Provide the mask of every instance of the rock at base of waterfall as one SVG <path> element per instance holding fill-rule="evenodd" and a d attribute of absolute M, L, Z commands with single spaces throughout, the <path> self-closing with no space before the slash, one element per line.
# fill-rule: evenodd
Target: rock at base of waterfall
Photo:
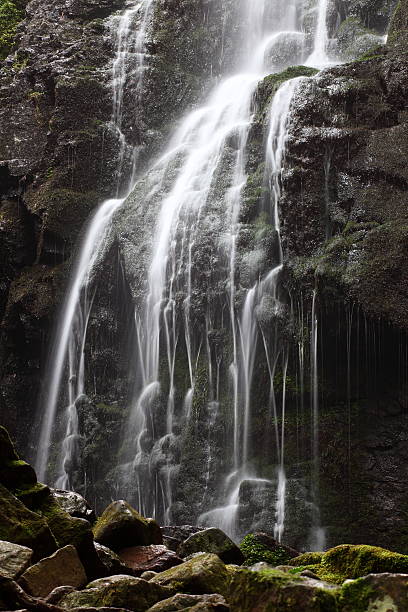
<path fill-rule="evenodd" d="M 251 612 L 255 610 L 262 612 L 269 610 L 284 610 L 296 612 L 319 612 L 337 610 L 337 600 L 340 588 L 322 581 L 293 575 L 273 569 L 269 569 L 258 571 L 252 571 L 246 568 L 237 568 L 232 574 L 227 599 L 232 609 L 242 612 Z"/>
<path fill-rule="evenodd" d="M 0 484 L 0 539 L 31 548 L 34 552 L 33 558 L 36 560 L 46 555 L 52 554 L 57 548 L 56 542 L 46 521 L 43 517 L 29 509 L 7 489 Z"/>
<path fill-rule="evenodd" d="M 106 570 L 106 576 L 118 574 L 125 574 L 134 575 L 130 567 L 129 567 L 123 563 L 118 555 L 113 551 L 109 548 L 99 543 L 95 543 L 95 548 L 99 558 Z"/>
<path fill-rule="evenodd" d="M 248 534 L 241 542 L 240 549 L 244 556 L 246 565 L 252 565 L 262 561 L 274 566 L 285 564 L 292 558 L 299 556 L 299 552 L 291 548 L 280 543 L 269 534 L 262 532 Z"/>
<path fill-rule="evenodd" d="M 150 580 L 149 584 L 153 583 L 172 588 L 175 592 L 183 592 L 191 594 L 197 594 L 218 593 L 224 596 L 228 591 L 228 586 L 230 578 L 229 572 L 226 566 L 216 554 L 203 554 L 196 556 L 190 560 L 185 562 L 180 565 L 167 570 L 154 577 Z"/>
<path fill-rule="evenodd" d="M 186 540 L 191 536 L 198 532 L 202 531 L 202 528 L 189 525 L 182 525 L 180 526 L 165 526 L 161 527 L 161 532 L 162 530 L 164 544 L 170 549 L 177 552 L 179 546 Z"/>
<path fill-rule="evenodd" d="M 26 592 L 33 596 L 42 598 L 46 597 L 56 588 L 62 586 L 71 586 L 77 588 L 84 586 L 87 582 L 87 577 L 85 571 L 74 546 L 69 545 L 57 551 L 49 557 L 42 560 L 25 571 L 18 581 L 20 585 Z"/>
<path fill-rule="evenodd" d="M 24 572 L 30 564 L 33 552 L 30 548 L 5 541 L 0 541 L 0 575 L 4 577 L 13 579 L 14 580 Z"/>
<path fill-rule="evenodd" d="M 95 512 L 84 498 L 76 492 L 59 489 L 52 489 L 52 493 L 59 504 L 65 511 L 73 517 L 87 520 L 91 523 L 95 523 L 96 517 Z"/>
<path fill-rule="evenodd" d="M 385 573 L 383 574 L 371 574 L 356 580 L 345 582 L 342 587 L 340 598 L 342 612 L 355 612 L 358 610 L 384 610 L 396 612 L 404 612 L 407 610 L 408 594 L 408 574 L 399 574 Z"/>
<path fill-rule="evenodd" d="M 166 599 L 173 595 L 175 591 L 170 588 L 134 577 L 122 575 L 118 575 L 105 578 L 99 579 L 88 584 L 84 590 L 71 593 L 62 598 L 59 604 L 62 608 L 68 609 L 77 608 L 112 608 L 122 608 L 130 610 L 134 612 L 144 612 L 150 607 L 159 601 Z"/>
<path fill-rule="evenodd" d="M 108 547 L 116 552 L 126 547 L 133 546 L 147 546 L 153 544 L 161 545 L 163 542 L 161 531 L 159 525 L 152 519 L 147 519 L 143 517 L 125 501 L 120 500 L 111 503 L 105 510 L 94 527 L 94 535 L 95 541 Z"/>
<path fill-rule="evenodd" d="M 134 574 L 138 576 L 147 571 L 161 572 L 173 567 L 181 564 L 182 560 L 174 551 L 170 550 L 163 545 L 151 545 L 149 546 L 138 546 L 125 548 L 118 553 L 120 560 L 127 566 L 132 569 Z"/>
<path fill-rule="evenodd" d="M 170 598 L 160 602 L 151 607 L 147 612 L 170 612 L 186 610 L 197 612 L 199 611 L 204 612 L 216 611 L 221 612 L 228 612 L 230 609 L 223 596 L 217 594 L 203 595 L 196 595 L 178 594 Z"/>
<path fill-rule="evenodd" d="M 219 556 L 224 563 L 228 563 L 240 565 L 244 562 L 244 556 L 235 543 L 221 530 L 217 528 L 208 528 L 192 535 L 179 546 L 178 553 L 181 557 L 186 557 L 197 552 L 213 553 Z"/>

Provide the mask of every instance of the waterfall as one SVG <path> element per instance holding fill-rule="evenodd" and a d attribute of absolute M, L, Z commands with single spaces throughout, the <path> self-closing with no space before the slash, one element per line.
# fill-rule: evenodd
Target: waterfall
<path fill-rule="evenodd" d="M 248 141 L 256 113 L 255 94 L 259 84 L 268 74 L 307 61 L 321 67 L 327 44 L 327 2 L 319 1 L 313 52 L 303 29 L 303 1 L 289 0 L 283 8 L 281 1 L 242 1 L 240 40 L 236 41 L 238 62 L 236 73 L 224 75 L 202 104 L 182 118 L 162 153 L 136 181 L 137 156 L 133 149 L 129 196 L 103 202 L 90 221 L 83 240 L 60 318 L 46 380 L 46 398 L 36 465 L 40 479 L 45 479 L 58 406 L 66 386 L 68 393 L 64 440 L 59 453 L 58 487 L 72 488 L 71 474 L 78 454 L 79 429 L 76 401 L 86 391 L 84 350 L 95 288 L 95 270 L 109 246 L 113 232 L 121 243 L 121 228 L 131 226 L 142 246 L 129 257 L 122 243 L 124 257 L 136 276 L 134 323 L 136 335 L 133 358 L 129 360 L 132 394 L 121 442 L 123 464 L 117 467 L 117 487 L 142 513 L 166 522 L 171 521 L 176 483 L 180 468 L 180 440 L 191 431 L 201 435 L 203 492 L 198 521 L 202 525 L 217 525 L 235 538 L 239 538 L 239 513 L 244 489 L 259 496 L 273 494 L 275 536 L 281 542 L 285 531 L 287 487 L 285 448 L 289 348 L 280 331 L 280 315 L 286 306 L 280 292 L 280 278 L 284 263 L 280 223 L 281 183 L 292 103 L 303 77 L 289 80 L 276 90 L 269 109 L 269 129 L 265 145 L 264 193 L 261 215 L 274 237 L 275 257 L 261 273 L 251 263 L 257 254 L 248 255 L 248 277 L 244 273 L 246 263 L 239 244 L 243 234 L 242 203 L 248 177 Z M 140 0 L 114 21 L 116 54 L 113 65 L 113 105 L 111 125 L 120 141 L 116 193 L 126 192 L 123 166 L 129 147 L 123 132 L 123 97 L 130 69 L 138 82 L 136 106 L 142 104 L 141 87 L 145 65 L 145 41 L 153 0 Z M 269 412 L 276 463 L 272 472 L 264 476 L 253 462 L 254 370 L 260 354 L 269 378 Z M 215 477 L 215 431 L 222 417 L 226 422 L 223 442 L 229 453 Z M 180 385 L 178 369 L 183 361 L 186 375 Z M 311 343 L 317 355 L 317 326 Z M 299 345 L 303 377 L 304 345 Z M 281 389 L 275 389 L 278 373 L 282 379 Z M 317 359 L 313 383 L 317 389 Z M 318 462 L 318 446 L 314 445 L 314 458 Z M 318 402 L 313 410 L 318 424 Z M 321 518 L 313 523 L 316 532 Z"/>
<path fill-rule="evenodd" d="M 313 51 L 307 61 L 307 65 L 322 68 L 326 66 L 330 63 L 327 50 L 329 37 L 328 36 L 328 27 L 327 22 L 328 4 L 329 0 L 317 0 L 316 13 L 317 11 L 317 21 L 314 39 Z"/>
<path fill-rule="evenodd" d="M 68 489 L 72 487 L 69 474 L 78 455 L 78 419 L 75 401 L 85 393 L 85 357 L 84 353 L 88 323 L 92 305 L 94 292 L 93 279 L 95 265 L 101 261 L 106 246 L 112 218 L 114 213 L 121 205 L 125 198 L 111 199 L 103 202 L 88 223 L 73 270 L 70 283 L 60 315 L 51 350 L 41 400 L 45 402 L 45 407 L 41 406 L 41 427 L 35 464 L 39 480 L 46 480 L 51 441 L 63 380 L 66 381 L 67 401 L 65 434 L 59 458 L 59 475 L 56 481 L 58 487 Z M 116 37 L 116 52 L 112 69 L 112 107 L 111 126 L 119 134 L 120 150 L 118 164 L 117 194 L 119 191 L 123 176 L 123 163 L 127 142 L 122 130 L 123 104 L 124 91 L 130 63 L 139 81 L 138 94 L 140 95 L 144 64 L 146 31 L 153 0 L 141 0 L 128 9 L 111 25 L 116 27 L 113 32 Z M 133 31 L 132 26 L 136 17 L 140 17 L 140 28 Z M 130 56 L 135 59 L 132 63 Z"/>

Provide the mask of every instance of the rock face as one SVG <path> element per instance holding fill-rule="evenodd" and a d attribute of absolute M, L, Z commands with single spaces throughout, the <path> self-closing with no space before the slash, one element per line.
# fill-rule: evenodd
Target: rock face
<path fill-rule="evenodd" d="M 148 546 L 137 546 L 124 548 L 118 552 L 119 559 L 133 571 L 134 575 L 138 576 L 147 571 L 160 572 L 182 563 L 182 559 L 172 551 L 161 545 L 152 545 Z"/>
<path fill-rule="evenodd" d="M 83 587 L 87 582 L 87 577 L 85 571 L 74 546 L 70 545 L 62 548 L 57 551 L 51 556 L 42 560 L 25 571 L 23 575 L 19 578 L 19 583 L 23 588 L 27 592 L 35 597 L 45 598 L 56 588 L 62 586 L 71 586 L 77 588 Z"/>
<path fill-rule="evenodd" d="M 406 480 L 408 423 L 406 408 L 405 349 L 408 314 L 407 247 L 407 60 L 407 2 L 402 0 L 392 21 L 388 46 L 378 46 L 361 60 L 327 70 L 303 84 L 292 115 L 282 187 L 281 215 L 284 258 L 283 285 L 296 316 L 302 311 L 310 322 L 313 290 L 318 289 L 320 381 L 320 511 L 330 545 L 343 541 L 378 543 L 408 551 Z M 108 125 L 111 114 L 110 69 L 114 52 L 108 21 L 113 11 L 123 9 L 123 2 L 32 0 L 18 29 L 15 50 L 5 61 L 0 75 L 0 245 L 1 388 L 0 409 L 2 420 L 18 433 L 19 447 L 29 450 L 33 446 L 32 417 L 45 355 L 43 349 L 66 279 L 72 253 L 82 224 L 100 200 L 116 194 L 119 141 Z M 126 92 L 123 127 L 128 141 L 141 147 L 141 165 L 161 147 L 180 111 L 196 101 L 222 69 L 234 65 L 229 32 L 240 32 L 234 20 L 234 2 L 157 0 L 153 18 L 145 85 L 145 110 L 134 111 L 132 84 Z M 81 440 L 85 442 L 77 472 L 79 487 L 84 483 L 83 473 L 92 474 L 92 497 L 105 504 L 114 491 L 115 475 L 111 473 L 110 445 L 119 432 L 126 396 L 124 363 L 119 349 L 128 337 L 124 303 L 131 303 L 129 287 L 114 274 L 122 263 L 113 245 L 100 272 L 104 279 L 97 290 L 86 351 L 90 356 L 88 375 L 97 391 L 79 405 Z M 304 546 L 309 499 L 302 507 L 309 479 L 310 447 L 304 433 L 311 429 L 307 411 L 298 410 L 309 401 L 309 389 L 300 390 L 298 364 L 292 356 L 287 381 L 287 541 L 294 547 Z M 15 476 L 24 484 L 23 492 L 12 491 L 26 508 L 45 513 L 37 525 L 38 539 L 24 539 L 28 533 L 12 536 L 42 556 L 73 540 L 76 529 L 91 548 L 89 526 L 77 522 L 74 529 L 57 527 L 62 521 L 45 487 L 38 486 L 30 467 L 12 456 L 0 475 L 0 480 L 9 492 Z M 371 42 L 384 34 L 395 2 L 359 0 L 332 1 L 329 16 L 331 35 L 340 27 L 339 38 L 344 59 L 355 54 L 354 41 Z M 257 210 L 260 189 L 255 175 L 263 177 L 265 119 L 272 90 L 287 78 L 312 72 L 294 70 L 279 79 L 265 80 L 257 93 L 257 118 L 249 140 L 248 171 L 251 186 L 244 195 L 242 241 L 251 233 L 250 204 Z M 268 478 L 275 473 L 276 458 L 271 450 L 271 432 L 265 425 L 269 394 L 266 368 L 255 366 L 253 447 L 258 448 Z M 195 520 L 200 512 L 202 489 L 196 477 L 205 455 L 187 447 L 173 514 L 181 521 Z M 275 490 L 259 492 L 249 480 L 240 490 L 240 531 L 270 528 L 274 520 Z M 295 351 L 306 346 L 304 320 L 285 329 Z M 208 385 L 204 366 L 198 380 L 204 391 Z M 276 387 L 282 391 L 282 370 L 276 372 Z M 223 441 L 225 422 L 214 431 Z M 49 542 L 38 544 L 46 531 Z M 220 463 L 220 452 L 212 455 Z"/>
<path fill-rule="evenodd" d="M 145 519 L 133 508 L 126 501 L 120 500 L 109 505 L 98 520 L 94 528 L 94 535 L 95 541 L 108 547 L 115 551 L 118 551 L 131 545 L 136 546 L 147 546 L 151 544 L 162 544 L 162 537 L 159 525 L 153 519 Z"/>
<path fill-rule="evenodd" d="M 182 557 L 186 557 L 192 554 L 199 552 L 213 553 L 219 556 L 224 563 L 241 564 L 244 560 L 244 556 L 240 550 L 230 538 L 223 532 L 219 529 L 214 528 L 210 528 L 198 532 L 192 535 L 178 547 L 178 554 Z"/>
<path fill-rule="evenodd" d="M 0 541 L 0 574 L 6 578 L 10 578 L 14 580 L 24 572 L 30 564 L 33 552 L 30 548 L 4 541 Z"/>

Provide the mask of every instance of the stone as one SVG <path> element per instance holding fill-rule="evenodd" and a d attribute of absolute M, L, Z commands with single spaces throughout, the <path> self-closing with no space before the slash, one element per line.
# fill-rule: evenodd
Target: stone
<path fill-rule="evenodd" d="M 44 556 L 51 554 L 58 548 L 54 537 L 44 517 L 30 510 L 16 497 L 0 484 L 0 540 L 3 540 L 29 547 L 33 550 L 33 561 L 37 560 Z"/>
<path fill-rule="evenodd" d="M 178 546 L 192 535 L 202 530 L 202 528 L 189 525 L 183 525 L 179 526 L 162 526 L 161 529 L 163 537 L 164 544 L 169 548 L 177 553 Z"/>
<path fill-rule="evenodd" d="M 159 525 L 154 520 L 144 518 L 133 508 L 126 501 L 120 500 L 111 503 L 105 510 L 94 527 L 94 535 L 95 541 L 108 547 L 117 552 L 125 547 L 134 546 L 144 546 L 152 544 L 162 544 L 162 537 Z"/>
<path fill-rule="evenodd" d="M 175 552 L 168 549 L 162 545 L 151 545 L 149 546 L 138 546 L 125 548 L 118 552 L 119 559 L 127 566 L 132 569 L 135 575 L 139 576 L 144 572 L 150 570 L 157 572 L 161 572 L 174 566 L 181 564 L 182 560 Z"/>
<path fill-rule="evenodd" d="M 373 573 L 408 573 L 408 555 L 404 555 L 381 548 L 367 545 L 341 545 L 328 550 L 323 554 L 320 565 L 311 566 L 312 571 L 316 572 L 320 578 L 341 584 L 344 580 L 358 578 Z"/>
<path fill-rule="evenodd" d="M 304 578 L 275 570 L 251 571 L 245 568 L 238 568 L 232 573 L 229 592 L 226 598 L 232 609 L 242 612 L 265 612 L 278 610 L 294 612 L 337 612 L 337 599 L 339 588 L 321 581 Z"/>
<path fill-rule="evenodd" d="M 292 566 L 304 566 L 311 565 L 320 564 L 322 558 L 324 553 L 322 552 L 306 552 L 298 556 L 290 559 L 287 563 Z"/>
<path fill-rule="evenodd" d="M 150 580 L 150 584 L 152 583 L 170 587 L 176 591 L 180 591 L 192 594 L 199 594 L 218 593 L 223 595 L 227 592 L 230 576 L 228 569 L 218 556 L 214 554 L 207 553 L 195 556 L 194 558 L 159 574 Z"/>
<path fill-rule="evenodd" d="M 117 554 L 109 548 L 99 543 L 95 543 L 95 548 L 97 553 L 100 560 L 103 564 L 106 570 L 106 576 L 117 574 L 126 574 L 133 575 L 131 568 L 121 561 L 121 560 Z"/>
<path fill-rule="evenodd" d="M 224 563 L 241 564 L 244 562 L 244 556 L 238 547 L 222 530 L 215 528 L 209 528 L 192 535 L 179 546 L 178 553 L 181 557 L 186 557 L 197 552 L 205 552 L 217 554 Z"/>
<path fill-rule="evenodd" d="M 90 506 L 86 500 L 79 494 L 75 492 L 58 489 L 52 489 L 52 492 L 59 505 L 71 516 L 75 518 L 79 518 L 87 520 L 91 523 L 94 523 L 96 519 L 95 511 Z"/>
<path fill-rule="evenodd" d="M 289 559 L 299 556 L 299 552 L 278 542 L 269 533 L 258 532 L 246 535 L 239 546 L 244 557 L 246 565 L 252 565 L 255 563 L 263 561 L 273 566 L 286 564 Z"/>
<path fill-rule="evenodd" d="M 10 578 L 14 580 L 24 572 L 30 564 L 33 553 L 32 549 L 28 548 L 28 547 L 4 541 L 0 541 L 0 575 Z"/>
<path fill-rule="evenodd" d="M 226 612 L 230 609 L 223 596 L 217 594 L 203 595 L 196 595 L 178 594 L 170 598 L 157 603 L 148 610 L 148 612 L 175 612 L 179 610 L 198 610 L 207 611 L 216 610 L 220 612 Z"/>
<path fill-rule="evenodd" d="M 118 575 L 105 578 L 99 579 L 88 584 L 84 590 L 71 593 L 62 598 L 59 604 L 62 608 L 68 609 L 77 608 L 87 608 L 91 607 L 98 608 L 123 608 L 131 610 L 134 612 L 143 612 L 159 601 L 168 598 L 175 592 L 170 588 L 134 577 L 122 575 Z"/>
<path fill-rule="evenodd" d="M 87 575 L 74 546 L 69 545 L 60 549 L 49 557 L 45 558 L 25 571 L 18 581 L 20 585 L 23 589 L 34 597 L 45 598 L 56 588 L 62 586 L 71 586 L 77 588 L 83 587 L 87 582 Z"/>
<path fill-rule="evenodd" d="M 46 602 L 54 605 L 58 604 L 62 597 L 76 590 L 74 587 L 70 586 L 61 586 L 54 588 L 45 599 Z"/>
<path fill-rule="evenodd" d="M 153 578 L 153 577 L 157 575 L 157 572 L 153 571 L 146 571 L 142 573 L 140 577 L 148 581 Z"/>
<path fill-rule="evenodd" d="M 378 612 L 404 612 L 407 610 L 408 594 L 408 574 L 401 574 L 385 573 L 383 574 L 370 574 L 356 580 L 348 580 L 343 584 L 339 600 L 341 612 L 364 612 L 368 610 Z"/>

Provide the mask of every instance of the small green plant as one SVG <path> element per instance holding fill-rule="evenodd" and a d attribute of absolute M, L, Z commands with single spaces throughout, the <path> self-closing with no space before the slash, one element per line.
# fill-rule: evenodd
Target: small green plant
<path fill-rule="evenodd" d="M 288 561 L 289 557 L 288 553 L 286 552 L 284 548 L 279 547 L 274 550 L 269 549 L 260 542 L 254 534 L 249 534 L 244 537 L 240 545 L 240 549 L 244 556 L 246 565 L 251 565 L 260 562 L 265 562 L 273 566 L 284 564 Z"/>
<path fill-rule="evenodd" d="M 18 23 L 23 19 L 23 12 L 10 0 L 0 0 L 0 60 L 5 59 L 12 49 Z"/>

